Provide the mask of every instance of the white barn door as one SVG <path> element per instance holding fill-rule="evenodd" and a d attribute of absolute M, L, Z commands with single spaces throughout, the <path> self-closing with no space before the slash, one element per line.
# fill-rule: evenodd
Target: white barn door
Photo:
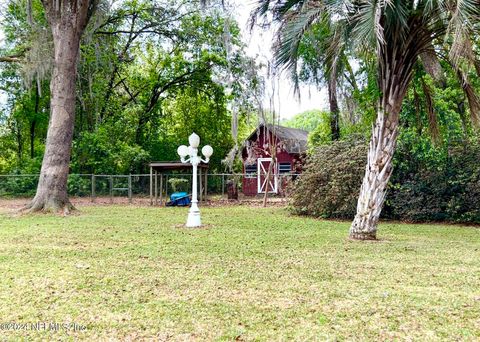
<path fill-rule="evenodd" d="M 266 193 L 264 192 L 273 193 L 277 193 L 278 189 L 278 182 L 276 169 L 276 165 L 272 165 L 271 173 L 269 179 L 267 179 L 268 172 L 269 166 L 272 162 L 272 158 L 258 158 L 257 161 L 258 165 L 257 182 L 258 193 Z"/>

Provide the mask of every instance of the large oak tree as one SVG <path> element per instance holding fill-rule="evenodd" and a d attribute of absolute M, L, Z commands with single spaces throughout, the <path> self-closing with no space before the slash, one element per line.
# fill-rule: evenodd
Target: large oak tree
<path fill-rule="evenodd" d="M 67 192 L 67 181 L 68 177 L 75 117 L 76 80 L 77 64 L 79 53 L 80 41 L 89 20 L 97 6 L 98 0 L 42 0 L 47 20 L 51 28 L 54 46 L 54 64 L 50 87 L 51 91 L 51 112 L 43 161 L 36 194 L 33 200 L 26 208 L 31 211 L 51 211 L 68 213 L 73 207 L 69 200 Z"/>

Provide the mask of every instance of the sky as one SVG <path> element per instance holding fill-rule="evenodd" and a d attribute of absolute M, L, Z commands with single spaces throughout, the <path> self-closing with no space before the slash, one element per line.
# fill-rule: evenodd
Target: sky
<path fill-rule="evenodd" d="M 314 109 L 325 109 L 327 105 L 327 94 L 325 89 L 319 91 L 315 86 L 300 85 L 300 102 L 293 92 L 293 85 L 286 74 L 281 74 L 277 83 L 277 87 L 274 105 L 275 111 L 280 114 L 280 118 L 290 118 L 295 115 L 304 111 Z M 258 28 L 254 29 L 252 33 L 247 25 L 250 13 L 254 6 L 255 1 L 247 0 L 230 0 L 235 6 L 234 14 L 242 30 L 243 39 L 248 45 L 247 52 L 249 56 L 259 58 L 263 61 L 272 58 L 271 46 L 274 34 L 272 30 L 265 32 Z M 268 109 L 271 106 L 268 97 L 263 105 Z M 264 57 L 256 57 L 260 55 Z"/>
<path fill-rule="evenodd" d="M 7 102 L 7 94 L 1 90 L 0 91 L 0 107 Z M 0 28 L 0 47 L 3 43 L 4 36 L 2 31 Z M 0 14 L 0 20 L 2 20 L 1 13 Z"/>
<path fill-rule="evenodd" d="M 275 92 L 268 86 L 267 93 L 275 93 L 273 104 L 274 109 L 279 115 L 281 119 L 290 118 L 296 114 L 312 109 L 322 109 L 326 108 L 327 102 L 327 96 L 325 90 L 320 91 L 313 86 L 300 86 L 300 100 L 293 94 L 293 85 L 289 80 L 287 75 L 283 74 L 277 80 Z M 234 14 L 242 30 L 243 39 L 247 44 L 247 54 L 264 62 L 272 57 L 271 48 L 273 37 L 273 31 L 268 31 L 265 32 L 259 29 L 254 29 L 252 33 L 247 26 L 248 19 L 253 6 L 254 2 L 250 0 L 230 0 L 235 6 Z M 0 106 L 6 102 L 6 94 L 0 90 Z M 267 109 L 272 109 L 271 100 L 267 97 L 264 102 L 264 107 Z M 0 28 L 0 45 L 2 44 L 3 34 Z M 271 84 L 271 82 L 266 83 Z"/>

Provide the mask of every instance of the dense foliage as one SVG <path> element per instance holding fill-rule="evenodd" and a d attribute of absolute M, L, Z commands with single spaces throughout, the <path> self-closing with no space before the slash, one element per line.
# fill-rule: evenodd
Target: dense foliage
<path fill-rule="evenodd" d="M 352 140 L 350 141 L 339 141 L 318 147 L 309 157 L 304 172 L 293 185 L 291 202 L 293 210 L 299 214 L 325 218 L 351 218 L 355 213 L 355 207 L 362 178 L 364 171 L 365 157 L 367 149 L 366 144 L 359 141 Z"/>
<path fill-rule="evenodd" d="M 82 42 L 78 71 L 76 118 L 71 167 L 71 173 L 145 173 L 148 162 L 154 160 L 177 160 L 176 149 L 194 131 L 201 136 L 202 142 L 216 147 L 211 163 L 216 169 L 221 167 L 221 161 L 235 143 L 230 130 L 232 119 L 240 118 L 239 130 L 245 129 L 245 117 L 252 109 L 252 94 L 260 84 L 254 61 L 246 57 L 238 26 L 231 16 L 212 3 L 209 7 L 201 8 L 198 1 L 126 0 L 112 7 L 103 2 L 89 26 Z M 38 173 L 42 158 L 49 116 L 49 81 L 51 69 L 51 40 L 40 1 L 34 0 L 30 18 L 26 0 L 11 1 L 7 4 L 1 25 L 6 38 L 0 49 L 0 55 L 16 56 L 17 62 L 0 63 L 0 88 L 8 93 L 7 103 L 0 109 L 0 173 Z"/>
<path fill-rule="evenodd" d="M 408 221 L 443 221 L 480 223 L 480 144 L 478 139 L 471 139 L 463 143 L 455 142 L 448 146 L 433 146 L 430 140 L 419 138 L 413 146 L 404 133 L 401 140 L 394 162 L 396 166 L 387 192 L 386 205 L 383 214 L 384 218 Z M 341 141 L 318 147 L 310 157 L 305 171 L 292 189 L 293 194 L 291 204 L 293 211 L 299 214 L 325 218 L 351 219 L 356 212 L 356 202 L 364 169 L 366 144 L 358 141 Z"/>

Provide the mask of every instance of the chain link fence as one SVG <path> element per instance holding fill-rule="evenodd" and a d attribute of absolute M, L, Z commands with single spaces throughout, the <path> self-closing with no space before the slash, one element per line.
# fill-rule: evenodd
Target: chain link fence
<path fill-rule="evenodd" d="M 71 197 L 90 197 L 94 199 L 97 197 L 127 197 L 131 199 L 135 197 L 141 197 L 145 198 L 150 196 L 150 174 L 112 175 L 76 174 L 70 174 L 68 180 L 68 192 Z M 0 197 L 6 198 L 25 197 L 30 197 L 35 194 L 39 176 L 38 174 L 15 174 L 13 175 L 0 175 Z M 231 180 L 237 184 L 238 191 L 242 193 L 242 180 L 244 175 L 240 174 L 208 174 L 207 179 L 207 192 L 209 196 L 226 196 L 227 192 L 227 182 Z M 164 198 L 176 191 L 180 191 L 191 192 L 192 174 L 186 174 L 164 173 L 162 176 L 162 186 Z M 279 176 L 279 184 L 287 184 L 295 175 L 284 174 Z M 279 193 L 284 195 L 284 191 L 280 189 Z"/>

